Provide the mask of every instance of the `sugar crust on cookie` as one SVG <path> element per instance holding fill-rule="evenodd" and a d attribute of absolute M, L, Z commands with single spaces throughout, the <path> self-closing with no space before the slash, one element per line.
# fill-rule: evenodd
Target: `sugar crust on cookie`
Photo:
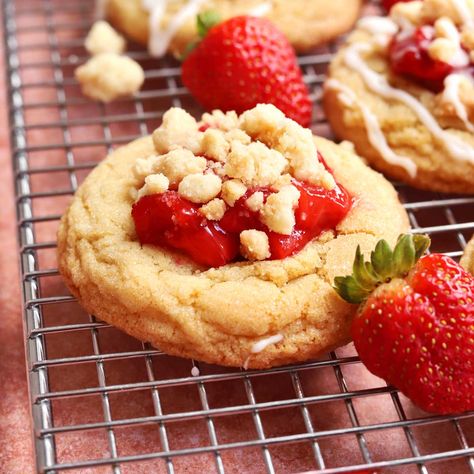
<path fill-rule="evenodd" d="M 341 300 L 331 287 L 333 277 L 349 273 L 357 244 L 366 252 L 372 250 L 379 238 L 384 237 L 392 243 L 408 228 L 408 219 L 393 187 L 382 176 L 366 167 L 361 160 L 345 148 L 321 138 L 314 138 L 317 147 L 333 170 L 335 177 L 354 196 L 355 204 L 347 217 L 332 231 L 325 232 L 293 257 L 278 261 L 241 262 L 210 269 L 202 268 L 180 253 L 152 246 L 139 246 L 130 212 L 134 198 L 130 192 L 130 188 L 139 188 L 144 176 L 133 172 L 138 160 L 153 155 L 156 151 L 152 137 L 144 137 L 116 150 L 91 173 L 79 190 L 61 222 L 58 237 L 59 268 L 70 290 L 88 311 L 142 340 L 149 342 L 170 354 L 223 365 L 262 368 L 305 360 L 349 341 L 349 328 L 355 309 Z M 279 334 L 278 343 L 266 346 L 261 352 L 253 353 L 252 348 L 261 341 Z M 263 255 L 260 239 L 251 236 L 251 241 L 256 243 L 255 251 Z"/>

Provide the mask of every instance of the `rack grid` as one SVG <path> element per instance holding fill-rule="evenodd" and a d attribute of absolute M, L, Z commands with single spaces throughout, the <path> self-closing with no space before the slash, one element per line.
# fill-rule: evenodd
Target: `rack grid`
<path fill-rule="evenodd" d="M 169 106 L 183 106 L 198 116 L 201 111 L 181 84 L 179 65 L 171 59 L 155 60 L 140 48 L 132 46 L 128 53 L 146 69 L 146 86 L 137 96 L 105 105 L 95 104 L 82 97 L 73 75 L 74 68 L 86 59 L 82 41 L 92 21 L 92 0 L 3 0 L 2 7 L 19 241 L 25 339 L 37 466 L 38 472 L 220 472 L 300 472 L 314 469 L 326 473 L 340 473 L 367 468 L 402 473 L 474 473 L 474 415 L 432 416 L 417 410 L 398 392 L 367 373 L 351 345 L 307 363 L 261 371 L 232 370 L 174 358 L 129 337 L 84 312 L 66 290 L 56 269 L 55 234 L 59 218 L 76 189 L 93 166 L 110 150 L 154 129 Z M 434 248 L 457 259 L 474 229 L 474 198 L 421 192 L 396 183 L 415 232 L 430 233 Z M 319 106 L 324 71 L 337 45 L 332 44 L 299 59 L 315 101 L 314 132 L 332 138 Z M 377 11 L 377 3 L 366 4 L 365 13 Z M 200 375 L 190 376 L 194 366 Z"/>

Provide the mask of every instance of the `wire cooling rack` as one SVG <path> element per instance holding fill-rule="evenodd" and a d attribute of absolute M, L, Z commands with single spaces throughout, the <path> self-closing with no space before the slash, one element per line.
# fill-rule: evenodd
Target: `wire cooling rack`
<path fill-rule="evenodd" d="M 313 470 L 334 474 L 367 467 L 402 473 L 474 473 L 474 419 L 472 415 L 433 417 L 417 410 L 402 396 L 367 372 L 350 346 L 311 362 L 264 371 L 230 370 L 166 356 L 84 313 L 64 287 L 56 269 L 55 236 L 58 221 L 75 190 L 93 166 L 114 147 L 155 129 L 164 111 L 171 106 L 182 106 L 199 115 L 199 110 L 180 82 L 179 65 L 172 61 L 151 59 L 140 47 L 129 51 L 146 69 L 146 87 L 135 97 L 104 106 L 83 99 L 72 75 L 75 67 L 86 59 L 82 41 L 92 20 L 93 2 L 82 0 L 4 0 L 2 4 L 13 160 L 15 176 L 24 312 L 24 330 L 38 472 L 50 473 L 71 470 L 75 472 L 219 472 L 298 472 Z M 431 234 L 434 251 L 443 251 L 457 259 L 473 231 L 474 198 L 433 194 L 397 186 L 415 230 Z M 315 107 L 314 132 L 331 137 L 318 103 L 325 69 L 335 45 L 300 58 L 305 78 L 314 94 Z M 372 3 L 366 10 L 378 8 Z"/>

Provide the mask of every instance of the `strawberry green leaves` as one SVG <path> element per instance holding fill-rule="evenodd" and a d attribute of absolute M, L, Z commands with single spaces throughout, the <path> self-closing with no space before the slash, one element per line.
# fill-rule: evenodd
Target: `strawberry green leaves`
<path fill-rule="evenodd" d="M 221 21 L 220 15 L 216 11 L 210 10 L 202 13 L 197 16 L 197 29 L 199 36 L 201 39 L 205 37 L 210 29 Z"/>
<path fill-rule="evenodd" d="M 377 286 L 394 278 L 404 278 L 429 247 L 430 241 L 429 236 L 405 234 L 400 236 L 393 252 L 386 240 L 380 240 L 371 254 L 370 261 L 365 261 L 359 246 L 357 248 L 354 262 L 352 275 L 343 277 L 336 277 L 334 281 L 334 288 L 343 299 L 353 304 L 361 304 Z"/>

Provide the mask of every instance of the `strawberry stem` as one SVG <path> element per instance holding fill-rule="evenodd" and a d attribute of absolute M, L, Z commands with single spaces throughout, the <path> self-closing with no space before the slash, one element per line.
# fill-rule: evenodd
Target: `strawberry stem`
<path fill-rule="evenodd" d="M 220 15 L 216 11 L 210 10 L 202 13 L 197 16 L 197 30 L 200 38 L 203 39 L 207 34 L 210 29 L 221 21 Z"/>
<path fill-rule="evenodd" d="M 196 19 L 196 23 L 199 39 L 195 41 L 190 42 L 185 48 L 179 59 L 184 62 L 191 52 L 199 45 L 201 41 L 207 34 L 211 28 L 220 23 L 221 19 L 220 15 L 216 11 L 210 10 L 201 13 L 197 15 Z"/>
<path fill-rule="evenodd" d="M 370 261 L 366 261 L 358 245 L 353 265 L 353 275 L 342 277 L 336 277 L 334 281 L 334 289 L 342 298 L 350 303 L 359 304 L 365 301 L 375 288 L 381 284 L 389 281 L 394 278 L 404 278 L 430 246 L 429 236 L 406 234 L 400 236 L 393 251 L 385 240 L 380 240 L 371 254 Z"/>

